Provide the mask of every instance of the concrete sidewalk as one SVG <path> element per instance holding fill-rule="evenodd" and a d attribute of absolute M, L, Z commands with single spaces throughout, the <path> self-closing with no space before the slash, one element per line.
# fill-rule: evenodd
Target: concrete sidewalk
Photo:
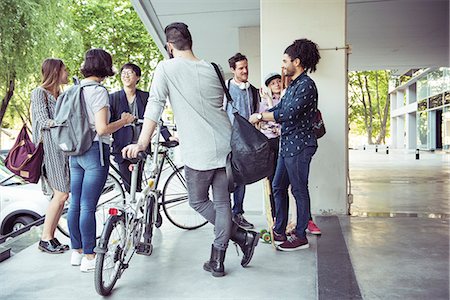
<path fill-rule="evenodd" d="M 450 195 L 448 188 L 449 173 L 448 155 L 423 157 L 420 162 L 412 161 L 398 153 L 390 156 L 390 162 L 377 154 L 351 151 L 350 155 L 355 211 L 366 212 L 396 212 L 403 216 L 414 212 L 416 217 L 402 217 L 316 216 L 315 220 L 324 233 L 321 237 L 309 236 L 311 248 L 289 253 L 276 251 L 269 245 L 260 243 L 248 268 L 243 268 L 232 243 L 227 251 L 225 264 L 227 276 L 220 278 L 214 278 L 202 269 L 203 262 L 209 258 L 210 245 L 213 238 L 212 226 L 208 225 L 193 231 L 185 231 L 172 226 L 166 219 L 160 229 L 156 231 L 154 253 L 149 257 L 134 255 L 130 267 L 118 281 L 110 299 L 343 299 L 449 299 L 449 227 L 448 210 Z M 0 264 L 0 299 L 102 299 L 95 292 L 93 274 L 81 273 L 78 268 L 70 266 L 70 254 L 51 255 L 40 252 L 36 242 Z M 252 197 L 260 187 L 254 185 L 255 193 L 248 193 L 248 219 L 261 229 L 266 227 L 261 201 Z M 30 233 L 35 239 L 38 233 Z"/>

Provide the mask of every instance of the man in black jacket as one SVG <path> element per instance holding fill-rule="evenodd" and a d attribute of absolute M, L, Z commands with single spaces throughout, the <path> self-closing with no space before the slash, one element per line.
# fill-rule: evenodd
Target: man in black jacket
<path fill-rule="evenodd" d="M 110 94 L 110 108 L 111 116 L 110 123 L 119 120 L 123 112 L 128 112 L 132 114 L 138 119 L 143 119 L 144 112 L 148 101 L 149 93 L 136 88 L 141 76 L 141 71 L 140 67 L 132 63 L 126 63 L 121 68 L 120 72 L 123 89 L 114 93 Z M 122 158 L 121 150 L 128 145 L 137 142 L 140 132 L 142 126 L 131 126 L 124 127 L 113 133 L 113 153 L 114 159 L 118 164 L 121 175 L 124 180 L 126 191 L 130 193 L 131 173 L 129 169 L 130 162 Z M 162 128 L 161 133 L 166 141 L 171 136 L 166 127 Z M 142 182 L 142 170 L 139 170 L 138 177 L 138 183 Z M 137 184 L 137 191 L 141 191 L 141 185 Z"/>

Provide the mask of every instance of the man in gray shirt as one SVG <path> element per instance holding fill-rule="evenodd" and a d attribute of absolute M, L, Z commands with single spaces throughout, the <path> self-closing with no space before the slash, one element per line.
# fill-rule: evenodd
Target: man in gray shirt
<path fill-rule="evenodd" d="M 216 277 L 224 276 L 224 257 L 230 239 L 239 245 L 244 254 L 241 263 L 243 267 L 247 266 L 251 259 L 259 238 L 259 233 L 244 230 L 232 222 L 230 198 L 228 191 L 228 183 L 225 169 L 226 157 L 230 151 L 231 127 L 228 117 L 222 107 L 223 99 L 223 90 L 217 75 L 212 65 L 195 57 L 192 51 L 192 38 L 187 26 L 183 23 L 172 23 L 165 28 L 166 40 L 166 49 L 172 59 L 160 62 L 155 71 L 151 87 L 150 94 L 144 117 L 145 119 L 138 143 L 125 147 L 122 152 L 123 157 L 136 157 L 139 152 L 145 150 L 149 144 L 154 130 L 164 108 L 167 98 L 169 98 L 177 125 L 182 156 L 184 160 L 189 202 L 192 207 L 214 226 L 215 239 L 212 245 L 210 258 L 202 267 Z M 209 190 L 212 186 L 213 202 L 209 198 Z"/>
<path fill-rule="evenodd" d="M 228 80 L 227 85 L 231 96 L 233 100 L 233 104 L 226 103 L 225 107 L 231 122 L 235 121 L 234 120 L 233 112 L 237 111 L 241 116 L 247 119 L 254 113 L 259 111 L 259 93 L 257 89 L 248 82 L 248 62 L 246 56 L 240 53 L 237 53 L 228 60 L 230 68 L 233 74 L 233 78 Z M 251 229 L 255 226 L 246 220 L 243 215 L 244 214 L 243 203 L 245 195 L 245 185 L 237 185 L 233 194 L 233 205 L 232 209 L 233 219 L 239 226 L 245 229 Z"/>

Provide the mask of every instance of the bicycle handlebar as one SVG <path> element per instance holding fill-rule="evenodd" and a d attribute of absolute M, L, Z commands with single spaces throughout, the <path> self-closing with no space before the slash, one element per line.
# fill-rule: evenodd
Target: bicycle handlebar
<path fill-rule="evenodd" d="M 144 151 L 140 151 L 137 156 L 136 158 L 126 158 L 130 163 L 135 164 L 141 161 L 144 161 L 146 159 L 147 155 L 148 154 Z"/>

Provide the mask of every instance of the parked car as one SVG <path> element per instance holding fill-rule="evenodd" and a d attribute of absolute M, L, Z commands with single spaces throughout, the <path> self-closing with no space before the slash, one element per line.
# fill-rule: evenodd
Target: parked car
<path fill-rule="evenodd" d="M 16 176 L 7 169 L 4 164 L 4 159 L 7 153 L 5 150 L 0 150 L 0 236 L 5 235 L 22 227 L 44 216 L 51 197 L 43 195 L 40 183 L 36 184 L 31 184 Z M 113 203 L 116 201 L 121 201 L 125 196 L 123 188 L 117 179 L 108 176 L 108 178 L 99 201 L 100 204 L 109 203 Z M 108 205 L 103 205 L 101 210 L 98 210 L 96 214 L 98 234 L 100 234 L 103 227 L 99 225 L 104 223 L 109 215 L 107 214 Z M 65 216 L 60 221 L 59 225 L 63 234 L 68 235 L 67 222 Z"/>
<path fill-rule="evenodd" d="M 0 235 L 5 235 L 26 225 L 36 220 L 44 215 L 50 199 L 48 196 L 44 196 L 41 189 L 40 184 L 31 184 L 27 183 L 19 177 L 15 176 L 5 167 L 3 161 L 0 160 Z"/>

